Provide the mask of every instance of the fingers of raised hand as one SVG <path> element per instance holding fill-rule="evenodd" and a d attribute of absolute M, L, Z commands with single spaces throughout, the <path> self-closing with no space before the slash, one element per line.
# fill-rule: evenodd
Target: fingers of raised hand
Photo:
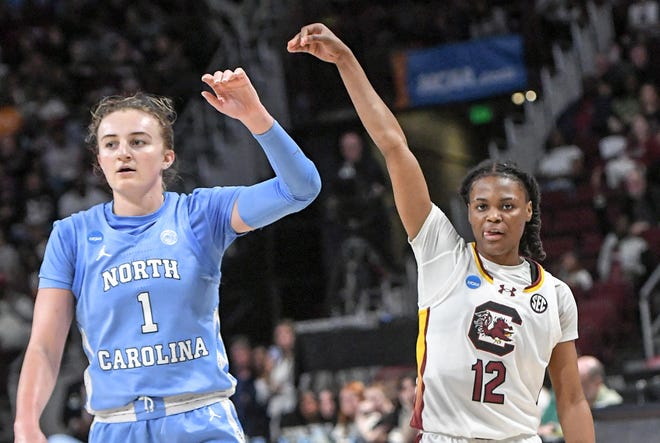
<path fill-rule="evenodd" d="M 327 32 L 325 25 L 318 23 L 303 26 L 301 29 L 287 44 L 287 49 L 291 52 L 300 52 L 306 50 L 306 46 L 314 42 L 316 36 L 322 34 L 323 32 Z"/>
<path fill-rule="evenodd" d="M 220 88 L 230 86 L 235 82 L 245 81 L 246 76 L 244 71 L 241 67 L 234 70 L 229 69 L 216 71 L 212 74 L 204 74 L 202 77 L 202 81 L 218 92 Z"/>

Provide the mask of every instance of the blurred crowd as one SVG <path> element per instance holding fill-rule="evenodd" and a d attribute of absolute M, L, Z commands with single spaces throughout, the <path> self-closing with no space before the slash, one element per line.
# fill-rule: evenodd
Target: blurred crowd
<path fill-rule="evenodd" d="M 229 348 L 230 371 L 238 378 L 237 391 L 232 398 L 248 438 L 252 441 L 309 442 L 326 443 L 335 442 L 413 442 L 415 433 L 408 425 L 410 419 L 415 392 L 415 368 L 402 368 L 393 372 L 364 372 L 359 375 L 353 373 L 316 375 L 300 373 L 296 357 L 296 332 L 294 324 L 289 320 L 282 320 L 275 327 L 271 346 L 252 345 L 247 337 L 235 337 Z"/>
<path fill-rule="evenodd" d="M 615 364 L 621 369 L 622 351 L 626 358 L 644 358 L 642 347 L 642 328 L 639 315 L 639 291 L 660 263 L 660 101 L 658 75 L 660 64 L 660 20 L 657 1 L 614 2 L 613 16 L 616 20 L 616 40 L 595 55 L 595 69 L 582 79 L 582 93 L 559 117 L 547 140 L 545 151 L 536 172 L 543 190 L 543 241 L 551 261 L 546 266 L 571 286 L 578 303 L 581 329 L 578 350 L 597 355 L 608 364 Z M 652 315 L 660 313 L 658 300 L 651 300 Z"/>
<path fill-rule="evenodd" d="M 15 0 L 0 2 L 0 442 L 10 441 L 14 388 L 23 350 L 27 342 L 42 253 L 53 221 L 110 198 L 99 175 L 95 174 L 83 142 L 90 107 L 100 96 L 141 90 L 173 96 L 178 107 L 199 88 L 199 76 L 217 45 L 205 23 L 205 2 L 113 0 L 100 4 L 91 0 Z M 658 1 L 612 1 L 618 38 L 607 52 L 598 54 L 596 74 L 584 80 L 584 94 L 564 112 L 547 142 L 546 156 L 536 170 L 546 196 L 585 194 L 596 218 L 595 257 L 586 257 L 578 242 L 552 252 L 557 261 L 547 266 L 577 292 L 590 290 L 596 282 L 622 278 L 638 290 L 658 263 L 658 244 L 651 236 L 660 226 L 660 102 L 658 84 L 660 36 Z M 332 377 L 324 382 L 311 382 L 296 371 L 295 325 L 287 319 L 275 325 L 271 343 L 253 343 L 250 336 L 229 337 L 230 369 L 239 382 L 234 400 L 248 436 L 254 441 L 375 442 L 411 443 L 415 435 L 408 426 L 414 393 L 415 372 L 406 367 L 394 374 L 373 373 Z M 425 46 L 508 32 L 522 32 L 527 25 L 510 2 L 471 1 L 440 2 L 444 7 L 432 8 L 418 1 L 413 8 L 398 2 L 360 2 L 362 14 L 349 14 L 348 2 L 335 2 L 336 12 L 325 17 L 344 35 L 352 35 L 351 45 L 365 54 L 365 61 L 389 56 L 384 52 L 401 47 Z M 382 212 L 386 184 L 376 164 L 352 161 L 350 147 L 363 143 L 346 127 L 342 155 L 326 206 L 328 266 L 332 269 L 339 243 L 361 231 L 368 244 L 358 251 L 376 251 L 377 258 L 370 258 L 370 278 L 378 279 L 392 259 L 386 214 L 363 221 L 355 218 L 368 204 Z M 47 415 L 52 433 L 65 433 L 84 441 L 90 421 L 82 407 L 85 392 L 79 380 L 84 361 L 74 330 L 63 366 L 63 380 Z M 548 36 L 561 40 L 570 36 L 569 22 L 584 19 L 586 2 L 536 1 L 537 18 Z M 302 85 L 292 104 L 297 116 L 308 116 L 318 106 L 330 106 L 339 98 L 331 89 L 308 91 Z M 388 88 L 390 72 L 370 73 L 380 90 Z M 350 312 L 345 299 L 330 301 L 329 311 Z M 549 51 L 536 52 L 536 62 L 545 61 Z M 339 278 L 332 291 L 343 289 Z"/>

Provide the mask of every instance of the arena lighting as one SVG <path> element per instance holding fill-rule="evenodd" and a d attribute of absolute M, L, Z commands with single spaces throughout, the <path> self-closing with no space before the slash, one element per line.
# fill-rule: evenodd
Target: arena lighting
<path fill-rule="evenodd" d="M 494 113 L 492 107 L 488 105 L 484 104 L 475 104 L 469 108 L 469 119 L 472 124 L 477 125 L 489 123 L 494 119 Z"/>
<path fill-rule="evenodd" d="M 528 90 L 525 94 L 525 99 L 530 102 L 532 102 L 536 101 L 537 97 L 537 96 L 536 92 L 532 90 Z"/>
<path fill-rule="evenodd" d="M 521 105 L 524 103 L 525 99 L 525 95 L 521 92 L 516 92 L 512 94 L 511 98 L 512 102 L 516 105 Z"/>

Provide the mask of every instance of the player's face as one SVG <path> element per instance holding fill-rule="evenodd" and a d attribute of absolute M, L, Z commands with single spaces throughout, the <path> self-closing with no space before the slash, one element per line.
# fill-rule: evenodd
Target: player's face
<path fill-rule="evenodd" d="M 468 205 L 468 217 L 478 249 L 485 258 L 496 263 L 504 265 L 516 265 L 520 263 L 519 252 L 519 245 L 526 223 L 532 219 L 532 205 L 521 183 L 511 178 L 498 176 L 485 176 L 475 181 L 470 191 L 470 199 Z"/>
<path fill-rule="evenodd" d="M 150 192 L 162 192 L 162 171 L 170 166 L 174 159 L 174 151 L 165 148 L 160 126 L 156 118 L 145 112 L 134 109 L 127 109 L 113 112 L 104 117 L 99 126 L 97 135 L 98 143 L 98 161 L 108 183 L 115 195 L 134 194 L 146 194 Z"/>

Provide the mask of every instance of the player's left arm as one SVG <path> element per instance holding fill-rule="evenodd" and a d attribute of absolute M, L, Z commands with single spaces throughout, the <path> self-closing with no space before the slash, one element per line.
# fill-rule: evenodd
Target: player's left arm
<path fill-rule="evenodd" d="M 231 225 L 236 232 L 243 233 L 265 226 L 287 215 L 301 210 L 307 206 L 318 196 L 321 186 L 320 176 L 315 166 L 303 153 L 297 144 L 269 113 L 260 100 L 258 95 L 249 78 L 241 67 L 234 70 L 217 71 L 213 74 L 204 74 L 202 79 L 213 91 L 202 91 L 203 98 L 218 111 L 242 122 L 257 140 L 264 151 L 277 177 L 245 188 L 238 197 L 232 210 Z"/>
<path fill-rule="evenodd" d="M 558 343 L 554 348 L 548 368 L 551 381 L 556 396 L 557 410 L 560 422 L 566 443 L 595 443 L 595 434 L 592 415 L 588 404 L 584 396 L 577 367 L 577 354 L 573 340 Z"/>

